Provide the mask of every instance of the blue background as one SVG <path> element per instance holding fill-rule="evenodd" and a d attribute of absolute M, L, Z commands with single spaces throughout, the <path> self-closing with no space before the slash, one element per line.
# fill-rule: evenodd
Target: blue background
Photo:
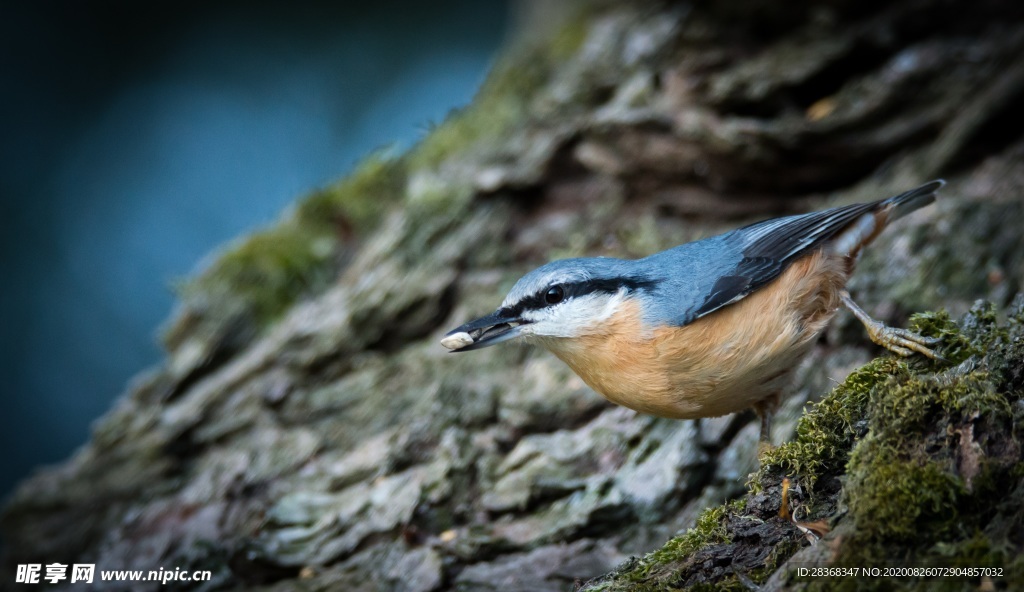
<path fill-rule="evenodd" d="M 232 238 L 273 222 L 294 199 L 345 174 L 364 154 L 379 147 L 408 147 L 451 110 L 470 101 L 504 38 L 510 9 L 505 2 L 453 1 L 307 4 L 219 2 L 131 3 L 122 1 L 42 2 L 1 8 L 0 13 L 0 266 L 0 361 L 3 409 L 0 413 L 0 496 L 38 464 L 59 461 L 87 439 L 89 424 L 111 406 L 132 375 L 162 359 L 156 336 L 173 307 L 172 282 L 196 271 L 206 257 Z"/>

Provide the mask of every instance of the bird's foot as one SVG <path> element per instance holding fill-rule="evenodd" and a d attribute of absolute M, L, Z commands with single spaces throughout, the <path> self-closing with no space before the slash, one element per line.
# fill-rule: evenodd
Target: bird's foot
<path fill-rule="evenodd" d="M 926 337 L 905 329 L 890 327 L 871 317 L 852 300 L 847 292 L 842 292 L 841 299 L 846 306 L 862 323 L 865 327 L 869 337 L 873 342 L 901 356 L 907 357 L 912 355 L 916 352 L 933 360 L 944 361 L 946 360 L 936 353 L 930 346 L 934 346 L 942 341 L 938 338 Z"/>
<path fill-rule="evenodd" d="M 925 337 L 905 329 L 890 327 L 876 321 L 876 325 L 866 326 L 869 336 L 873 342 L 901 356 L 911 356 L 916 352 L 933 360 L 944 361 L 942 357 L 929 347 L 938 344 L 941 339 Z"/>

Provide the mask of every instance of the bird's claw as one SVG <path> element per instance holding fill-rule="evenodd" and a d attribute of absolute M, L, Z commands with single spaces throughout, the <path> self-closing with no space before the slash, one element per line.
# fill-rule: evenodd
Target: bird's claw
<path fill-rule="evenodd" d="M 873 342 L 901 356 L 907 357 L 913 355 L 915 352 L 937 361 L 947 361 L 942 357 L 929 347 L 939 344 L 942 339 L 931 337 L 926 337 L 905 329 L 889 327 L 876 320 L 866 326 L 868 334 Z"/>
<path fill-rule="evenodd" d="M 941 342 L 940 338 L 926 337 L 905 329 L 889 327 L 871 317 L 855 303 L 847 292 L 843 291 L 840 295 L 841 300 L 847 307 L 864 325 L 871 340 L 875 343 L 901 356 L 905 357 L 912 356 L 915 352 L 937 361 L 946 362 L 947 360 L 935 352 L 930 346 L 935 346 Z"/>

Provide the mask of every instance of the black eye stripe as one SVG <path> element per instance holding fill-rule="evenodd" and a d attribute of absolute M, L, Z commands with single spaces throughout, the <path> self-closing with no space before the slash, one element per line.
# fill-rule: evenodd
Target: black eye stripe
<path fill-rule="evenodd" d="M 551 305 L 546 298 L 548 291 L 557 286 L 563 289 L 563 298 L 558 302 L 563 302 L 573 298 L 597 292 L 613 294 L 624 288 L 629 291 L 649 289 L 655 286 L 657 282 L 636 278 L 617 278 L 615 279 L 593 279 L 547 286 L 535 293 L 521 300 L 514 305 L 505 309 L 504 313 L 510 316 L 519 316 L 526 310 L 538 310 Z"/>

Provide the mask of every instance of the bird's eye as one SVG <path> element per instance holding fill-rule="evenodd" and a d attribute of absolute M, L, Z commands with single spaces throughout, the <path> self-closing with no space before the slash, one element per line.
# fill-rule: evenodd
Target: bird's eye
<path fill-rule="evenodd" d="M 553 286 L 546 292 L 545 297 L 545 302 L 550 305 L 556 304 L 560 302 L 564 299 L 564 289 L 560 286 Z"/>

